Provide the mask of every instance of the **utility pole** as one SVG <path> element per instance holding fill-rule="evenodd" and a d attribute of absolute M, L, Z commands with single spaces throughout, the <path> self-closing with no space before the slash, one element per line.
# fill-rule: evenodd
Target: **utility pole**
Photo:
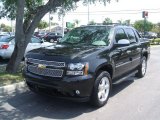
<path fill-rule="evenodd" d="M 62 38 L 64 35 L 64 6 L 62 4 Z"/>
<path fill-rule="evenodd" d="M 144 37 L 146 33 L 146 23 L 148 15 L 148 11 L 143 11 L 142 14 L 142 18 L 144 18 Z"/>
<path fill-rule="evenodd" d="M 62 13 L 62 38 L 64 35 L 64 15 Z"/>
<path fill-rule="evenodd" d="M 49 12 L 49 32 L 51 32 L 51 12 Z"/>
<path fill-rule="evenodd" d="M 88 1 L 88 23 L 89 25 L 90 15 L 90 5 L 89 0 Z"/>
<path fill-rule="evenodd" d="M 13 22 L 11 18 L 11 32 L 13 32 Z"/>
<path fill-rule="evenodd" d="M 144 37 L 146 33 L 146 18 L 144 18 Z"/>

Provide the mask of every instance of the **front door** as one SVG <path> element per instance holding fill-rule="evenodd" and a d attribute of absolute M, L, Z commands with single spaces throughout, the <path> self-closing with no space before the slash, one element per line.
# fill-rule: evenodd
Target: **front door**
<path fill-rule="evenodd" d="M 131 57 L 130 59 L 131 51 L 130 46 L 127 46 L 123 47 L 116 47 L 113 51 L 113 55 L 112 57 L 115 63 L 115 71 L 114 78 L 120 77 L 122 75 L 126 73 L 131 70 Z M 123 29 L 117 29 L 115 37 L 115 41 L 117 44 L 119 40 L 124 39 L 128 39 L 128 38 Z"/>

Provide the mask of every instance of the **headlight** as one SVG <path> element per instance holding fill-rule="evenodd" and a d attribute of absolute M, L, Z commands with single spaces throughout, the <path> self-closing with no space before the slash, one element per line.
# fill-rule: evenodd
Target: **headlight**
<path fill-rule="evenodd" d="M 76 63 L 74 64 L 72 63 L 68 65 L 68 69 L 71 70 L 83 70 L 83 69 L 85 65 L 81 63 Z"/>
<path fill-rule="evenodd" d="M 68 65 L 67 75 L 87 75 L 88 73 L 88 63 L 72 63 Z"/>

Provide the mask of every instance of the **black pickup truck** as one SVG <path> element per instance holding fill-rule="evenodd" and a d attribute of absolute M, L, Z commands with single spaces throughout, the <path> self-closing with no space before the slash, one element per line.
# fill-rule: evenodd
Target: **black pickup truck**
<path fill-rule="evenodd" d="M 63 37 L 60 42 L 55 45 L 43 48 L 36 49 L 31 51 L 26 55 L 25 62 L 25 66 L 23 74 L 25 78 L 26 83 L 31 91 L 38 93 L 42 93 L 56 97 L 68 99 L 82 102 L 89 101 L 94 105 L 98 107 L 105 105 L 109 97 L 113 84 L 117 84 L 125 80 L 129 77 L 134 75 L 138 77 L 144 77 L 147 67 L 147 61 L 150 55 L 150 48 L 149 41 L 142 39 L 137 31 L 133 27 L 118 25 L 107 25 L 105 26 L 101 25 L 95 26 L 84 26 L 76 28 L 72 30 Z"/>

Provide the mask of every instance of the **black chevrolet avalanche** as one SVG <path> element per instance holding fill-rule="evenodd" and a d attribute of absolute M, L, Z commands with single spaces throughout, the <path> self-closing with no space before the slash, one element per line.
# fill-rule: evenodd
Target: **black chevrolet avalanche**
<path fill-rule="evenodd" d="M 76 28 L 72 30 L 68 33 L 55 45 L 37 49 L 31 51 L 26 55 L 25 60 L 25 67 L 23 73 L 27 85 L 30 90 L 34 92 L 61 98 L 66 99 L 83 102 L 89 101 L 93 105 L 99 107 L 105 105 L 108 99 L 112 89 L 112 84 L 117 84 L 125 80 L 129 77 L 134 75 L 138 77 L 144 77 L 146 72 L 147 66 L 147 60 L 149 59 L 150 51 L 150 46 L 148 41 L 142 39 L 137 31 L 133 27 L 117 25 L 108 25 L 104 26 L 99 25 L 95 26 L 84 26 Z"/>

